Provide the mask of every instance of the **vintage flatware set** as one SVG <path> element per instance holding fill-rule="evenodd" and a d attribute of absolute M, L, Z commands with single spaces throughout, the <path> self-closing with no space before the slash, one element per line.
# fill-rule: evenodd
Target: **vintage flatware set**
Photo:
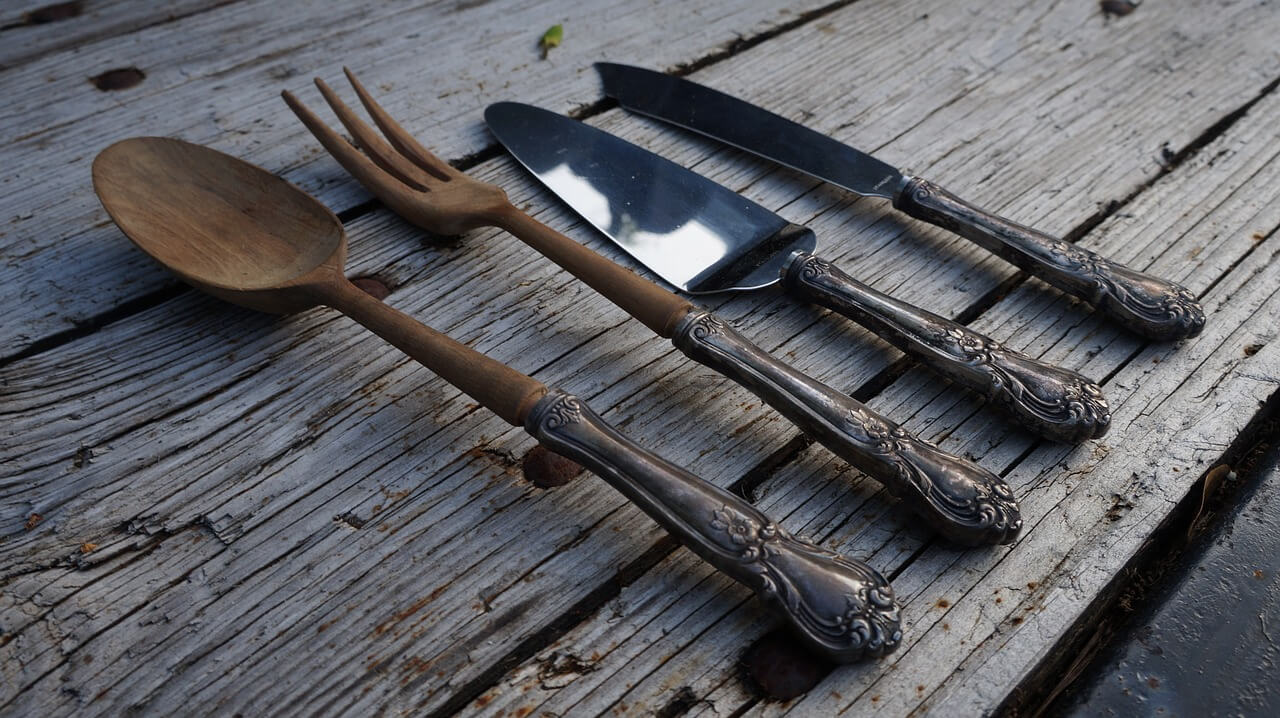
<path fill-rule="evenodd" d="M 267 171 L 216 151 L 174 139 L 136 138 L 116 143 L 99 154 L 93 166 L 94 187 L 112 219 L 138 247 L 192 285 L 225 300 L 262 311 L 290 313 L 324 304 L 352 317 L 501 417 L 604 479 L 705 560 L 765 598 L 809 646 L 839 662 L 892 652 L 901 640 L 900 610 L 888 581 L 872 568 L 790 535 L 749 503 L 628 440 L 571 394 L 550 388 L 441 334 L 356 289 L 343 273 L 347 242 L 340 220 L 314 198 Z M 484 113 L 491 131 L 523 165 L 581 215 L 665 281 L 689 294 L 759 289 L 772 285 L 851 317 L 953 381 L 986 395 L 1026 427 L 1051 439 L 1076 442 L 1103 435 L 1111 417 L 1099 386 L 1079 374 L 1023 356 L 961 325 L 871 289 L 813 254 L 815 234 L 701 176 L 589 125 L 528 105 L 497 103 Z M 1004 480 L 975 463 L 939 450 L 856 400 L 773 357 L 709 311 L 607 259 L 515 208 L 500 188 L 471 178 L 432 154 L 395 122 L 348 71 L 348 77 L 381 136 L 317 79 L 321 93 L 356 142 L 354 147 L 286 91 L 283 99 L 319 141 L 361 184 L 407 221 L 435 233 L 456 234 L 484 225 L 502 228 L 587 284 L 692 359 L 740 383 L 833 452 L 877 480 L 941 535 L 962 545 L 1011 543 L 1022 527 L 1016 500 Z M 1073 245 L 991 215 L 926 182 L 748 103 L 681 79 L 622 65 L 599 64 L 606 91 L 626 107 L 701 132 L 862 194 L 886 197 L 906 213 L 954 231 L 1094 305 L 1140 335 L 1165 341 L 1193 336 L 1203 327 L 1204 315 L 1194 298 L 1182 287 L 1123 267 Z"/>

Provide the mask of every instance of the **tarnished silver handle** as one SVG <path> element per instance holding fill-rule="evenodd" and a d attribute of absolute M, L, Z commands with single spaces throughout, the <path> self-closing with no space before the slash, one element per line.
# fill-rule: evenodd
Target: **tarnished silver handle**
<path fill-rule="evenodd" d="M 1016 416 L 1029 429 L 1058 441 L 1077 442 L 1104 435 L 1110 424 L 1109 406 L 1098 385 L 1080 374 L 1036 360 L 1009 349 L 971 329 L 874 290 L 812 254 L 796 252 L 782 271 L 784 286 L 794 294 L 838 312 L 863 325 L 948 378 L 987 397 Z"/>
<path fill-rule="evenodd" d="M 572 395 L 553 389 L 536 404 L 526 418 L 525 429 L 549 448 L 580 463 L 611 484 L 689 548 L 716 567 L 769 601 L 811 646 L 836 661 L 850 662 L 891 652 L 901 641 L 900 611 L 887 580 L 870 567 L 789 535 L 748 502 L 699 478 L 631 442 Z"/>
<path fill-rule="evenodd" d="M 1203 328 L 1205 317 L 1202 307 L 1190 292 L 1178 284 L 1133 270 L 1073 244 L 1005 219 L 972 205 L 933 183 L 916 177 L 910 179 L 894 199 L 895 206 L 910 215 L 951 231 L 972 241 L 1052 285 L 1083 299 L 1111 316 L 1131 331 L 1155 340 L 1171 341 L 1198 335 Z"/>
<path fill-rule="evenodd" d="M 699 309 L 690 312 L 677 327 L 672 341 L 684 354 L 742 384 L 836 454 L 882 483 L 888 490 L 937 531 L 956 543 L 972 545 L 1013 542 L 1022 524 L 1016 500 L 1008 485 L 998 476 L 976 464 L 950 454 L 913 435 L 851 397 L 808 376 L 769 355 L 709 311 Z"/>

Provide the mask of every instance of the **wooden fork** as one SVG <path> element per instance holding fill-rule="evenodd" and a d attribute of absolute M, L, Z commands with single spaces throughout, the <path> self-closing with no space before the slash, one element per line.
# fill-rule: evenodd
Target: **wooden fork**
<path fill-rule="evenodd" d="M 361 101 L 391 145 L 352 112 L 321 79 L 314 80 L 321 93 L 365 153 L 359 151 L 321 121 L 288 91 L 282 95 L 292 110 L 340 163 L 389 207 L 414 224 L 435 233 L 455 234 L 481 226 L 495 226 L 506 230 L 599 292 L 692 358 L 742 384 L 842 458 L 876 478 L 940 533 L 961 544 L 1010 543 L 1021 529 L 1020 513 L 1011 490 L 1000 477 L 973 463 L 950 454 L 914 436 L 852 398 L 786 365 L 755 345 L 714 314 L 608 260 L 514 207 L 500 188 L 469 177 L 426 150 L 374 101 L 350 70 L 344 70 Z"/>

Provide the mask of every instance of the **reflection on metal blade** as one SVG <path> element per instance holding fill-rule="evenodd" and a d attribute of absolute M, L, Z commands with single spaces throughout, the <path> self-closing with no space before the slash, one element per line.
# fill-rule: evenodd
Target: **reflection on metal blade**
<path fill-rule="evenodd" d="M 492 132 L 507 149 L 558 196 L 645 266 L 671 284 L 692 293 L 758 288 L 777 282 L 782 263 L 793 249 L 812 250 L 815 241 L 811 232 L 792 226 L 780 216 L 716 183 L 648 151 L 588 125 L 539 108 L 516 103 L 498 103 L 486 108 L 485 119 Z"/>

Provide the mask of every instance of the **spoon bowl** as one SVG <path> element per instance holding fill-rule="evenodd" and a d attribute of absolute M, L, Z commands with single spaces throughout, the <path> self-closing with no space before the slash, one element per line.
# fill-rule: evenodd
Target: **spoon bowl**
<path fill-rule="evenodd" d="M 119 141 L 101 152 L 93 163 L 93 185 L 109 215 L 135 245 L 188 283 L 225 300 L 260 311 L 287 314 L 321 304 L 314 285 L 341 276 L 347 243 L 341 222 L 329 209 L 296 186 L 261 168 L 212 149 L 172 138 L 140 137 Z"/>
<path fill-rule="evenodd" d="M 119 141 L 101 152 L 93 163 L 93 184 L 106 211 L 136 246 L 194 287 L 225 300 L 258 311 L 285 314 L 323 305 L 335 308 L 378 334 L 513 424 L 519 425 L 533 405 L 547 390 L 542 384 L 449 338 L 358 290 L 343 274 L 347 240 L 340 219 L 314 197 L 264 169 L 216 150 L 171 138 L 143 137 Z"/>

